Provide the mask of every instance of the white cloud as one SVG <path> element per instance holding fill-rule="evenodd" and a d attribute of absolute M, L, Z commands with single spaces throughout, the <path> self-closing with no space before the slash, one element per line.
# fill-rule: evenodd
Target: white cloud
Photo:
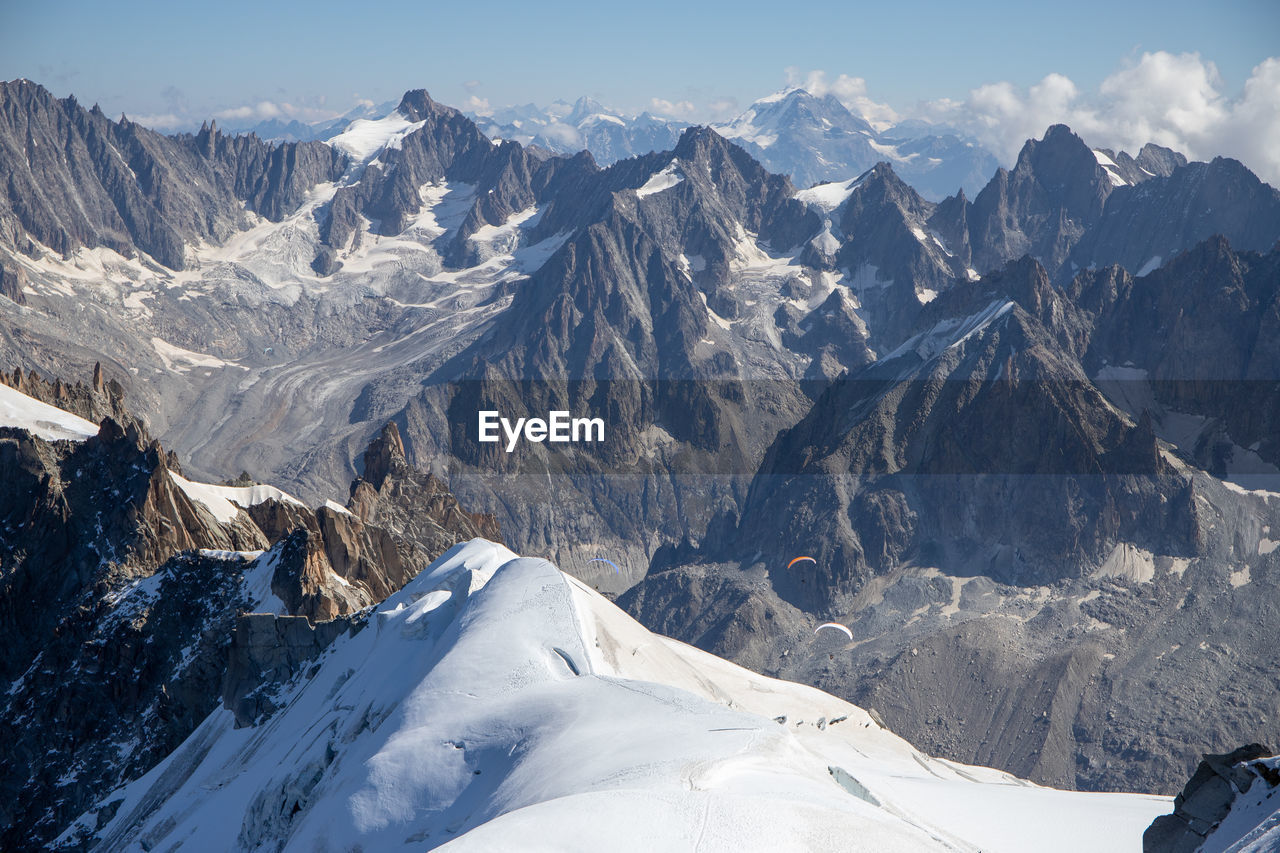
<path fill-rule="evenodd" d="M 272 119 L 310 121 L 325 119 L 333 116 L 332 111 L 314 107 L 299 106 L 285 102 L 275 102 L 264 100 L 253 104 L 234 107 L 221 110 L 214 113 L 214 118 L 225 121 L 263 121 Z"/>
<path fill-rule="evenodd" d="M 471 93 L 466 102 L 467 108 L 472 112 L 478 116 L 490 116 L 494 113 L 487 98 L 482 98 Z"/>
<path fill-rule="evenodd" d="M 866 119 L 874 128 L 883 129 L 900 120 L 899 114 L 890 106 L 873 100 L 868 96 L 865 78 L 841 74 L 830 80 L 826 71 L 820 70 L 803 71 L 792 66 L 784 70 L 788 86 L 802 88 L 818 98 L 830 94 L 837 98 L 846 108 Z"/>
<path fill-rule="evenodd" d="M 182 128 L 190 124 L 189 120 L 172 113 L 163 114 L 131 116 L 130 120 L 147 128 L 158 131 L 170 131 Z"/>
<path fill-rule="evenodd" d="M 582 139 L 577 129 L 570 125 L 554 122 L 539 130 L 540 135 L 574 150 L 582 149 Z"/>
<path fill-rule="evenodd" d="M 655 97 L 650 99 L 650 111 L 655 114 L 675 118 L 690 120 L 699 112 L 693 103 L 687 100 L 673 101 Z"/>
<path fill-rule="evenodd" d="M 735 117 L 740 112 L 738 99 L 730 96 L 725 96 L 711 99 L 707 105 L 710 120 L 717 121 Z"/>
<path fill-rule="evenodd" d="M 1216 66 L 1196 53 L 1173 54 L 1161 51 L 1143 54 L 1138 61 L 1109 75 L 1094 93 L 1082 93 L 1070 78 L 1052 73 L 1025 91 L 1007 82 L 990 83 L 973 90 L 964 101 L 940 100 L 923 105 L 922 117 L 954 125 L 974 135 L 1005 161 L 1011 163 L 1027 138 L 1040 138 L 1049 124 L 1065 123 L 1090 144 L 1137 153 L 1147 141 L 1170 147 L 1194 159 L 1209 159 L 1220 155 L 1238 158 L 1267 182 L 1280 186 L 1280 57 L 1267 59 L 1254 68 L 1239 98 L 1228 98 Z"/>

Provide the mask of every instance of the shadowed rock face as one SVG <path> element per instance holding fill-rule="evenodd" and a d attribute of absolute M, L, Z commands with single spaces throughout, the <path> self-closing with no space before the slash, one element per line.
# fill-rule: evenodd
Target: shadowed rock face
<path fill-rule="evenodd" d="M 1008 260 L 1028 254 L 1036 258 L 1052 273 L 1056 273 L 1075 244 L 1099 219 L 1113 185 L 1089 148 L 1064 125 L 1051 126 L 1042 141 L 1029 141 L 1022 150 L 1013 171 L 1000 170 L 974 200 L 968 219 L 975 266 L 981 271 L 992 269 Z"/>
<path fill-rule="evenodd" d="M 26 276 L 21 267 L 13 263 L 5 263 L 0 255 L 0 296 L 4 296 L 19 305 L 26 305 L 26 298 L 23 289 L 26 283 Z"/>
<path fill-rule="evenodd" d="M 1221 838 L 1217 827 L 1231 811 L 1234 804 L 1245 799 L 1245 795 L 1252 793 L 1251 799 L 1260 799 L 1258 788 L 1267 792 L 1262 798 L 1269 798 L 1272 791 L 1280 785 L 1280 775 L 1274 767 L 1274 762 L 1261 762 L 1256 759 L 1270 757 L 1274 753 L 1267 747 L 1255 743 L 1243 746 L 1226 754 L 1205 755 L 1192 776 L 1175 800 L 1173 814 L 1158 817 L 1143 835 L 1143 853 L 1194 853 L 1211 837 L 1219 849 L 1224 849 L 1244 836 Z M 1237 827 L 1246 833 L 1254 827 Z"/>
<path fill-rule="evenodd" d="M 222 686 L 222 703 L 235 714 L 237 727 L 255 724 L 276 710 L 269 694 L 272 689 L 287 682 L 302 666 L 322 652 L 342 633 L 361 630 L 365 623 L 360 617 L 342 617 L 313 625 L 306 617 L 256 613 L 237 616 L 227 656 L 227 664 Z"/>
<path fill-rule="evenodd" d="M 785 563 L 784 554 L 814 553 L 823 569 L 786 570 L 772 576 L 778 593 L 807 609 L 834 614 L 875 574 L 886 572 L 924 552 L 955 571 L 984 573 L 1001 582 L 1033 586 L 1079 575 L 1103 560 L 1117 539 L 1150 547 L 1151 531 L 1192 530 L 1186 487 L 1161 458 L 1150 422 L 1133 423 L 1109 405 L 1077 362 L 1081 330 L 1087 325 L 1033 261 L 1011 265 L 1001 275 L 947 292 L 921 316 L 927 331 L 893 354 L 832 385 L 799 424 L 782 434 L 768 453 L 747 500 L 738 530 L 711 547 L 727 549 L 739 560 L 758 553 Z M 1160 545 L 1180 554 L 1193 550 L 1191 539 L 1160 535 Z M 779 531 L 778 518 L 790 521 Z"/>
<path fill-rule="evenodd" d="M 177 463 L 124 408 L 117 384 L 96 371 L 90 386 L 51 382 L 17 371 L 0 379 L 25 393 L 87 416 L 104 414 L 99 434 L 81 442 L 47 442 L 20 429 L 0 428 L 0 631 L 6 636 L 6 654 L 0 662 L 0 722 L 10 734 L 0 761 L 0 847 L 23 850 L 54 836 L 89 804 L 125 780 L 139 777 L 190 734 L 225 693 L 250 718 L 269 709 L 268 699 L 254 691 L 279 668 L 297 666 L 353 623 L 345 617 L 397 590 L 450 546 L 482 534 L 499 535 L 493 518 L 465 513 L 439 481 L 415 471 L 399 454 L 384 454 L 388 442 L 398 444 L 393 426 L 369 451 L 371 459 L 384 458 L 379 491 L 364 481 L 367 510 L 396 523 L 396 531 L 348 512 L 269 499 L 240 512 L 229 522 L 220 522 L 176 485 Z M 266 607 L 281 614 L 281 631 L 247 631 L 240 646 L 231 642 L 239 614 Z M 249 626 L 277 618 L 267 613 Z"/>

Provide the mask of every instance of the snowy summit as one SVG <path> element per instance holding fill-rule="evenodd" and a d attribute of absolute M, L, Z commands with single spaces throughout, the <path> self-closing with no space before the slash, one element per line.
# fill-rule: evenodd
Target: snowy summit
<path fill-rule="evenodd" d="M 238 729 L 232 712 L 220 707 L 169 757 L 140 779 L 114 792 L 63 836 L 93 835 L 99 851 L 202 849 L 345 850 L 832 850 L 919 851 L 1136 850 L 1144 827 L 1170 807 L 1168 797 L 1052 791 L 990 769 L 964 766 L 923 755 L 856 707 L 813 688 L 760 676 L 688 646 L 650 633 L 601 596 L 544 560 L 524 558 L 482 539 L 452 548 L 408 585 L 368 613 L 361 627 L 340 637 L 300 676 L 276 689 L 274 714 Z"/>

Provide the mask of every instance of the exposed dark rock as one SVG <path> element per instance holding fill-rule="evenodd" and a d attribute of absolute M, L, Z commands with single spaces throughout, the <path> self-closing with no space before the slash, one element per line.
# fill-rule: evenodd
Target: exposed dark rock
<path fill-rule="evenodd" d="M 1280 231 L 1280 192 L 1262 182 L 1238 161 L 1218 157 L 1210 163 L 1192 163 L 1176 168 L 1165 177 L 1150 178 L 1132 187 L 1117 187 L 1107 198 L 1104 212 L 1071 251 L 1069 275 L 1059 276 L 1066 280 L 1078 270 L 1117 262 L 1133 274 L 1150 272 L 1180 253 L 1216 235 L 1224 235 L 1237 250 L 1270 251 Z"/>
<path fill-rule="evenodd" d="M 1136 158 L 1123 151 L 1115 152 L 1109 149 L 1097 149 L 1114 162 L 1118 174 L 1132 186 L 1154 177 L 1167 177 L 1176 169 L 1187 164 L 1185 155 L 1149 142 L 1140 151 Z"/>
<path fill-rule="evenodd" d="M 1255 783 L 1271 788 L 1280 784 L 1273 768 L 1255 763 L 1255 759 L 1269 757 L 1274 753 L 1268 748 L 1256 743 L 1243 746 L 1226 754 L 1206 754 L 1187 784 L 1174 800 L 1174 813 L 1157 818 L 1143 834 L 1143 853 L 1195 853 L 1212 834 L 1215 843 L 1224 849 L 1236 839 L 1220 839 L 1215 832 L 1220 822 L 1228 815 L 1237 799 L 1250 792 Z"/>
<path fill-rule="evenodd" d="M 0 256 L 0 296 L 4 296 L 19 305 L 26 305 L 26 297 L 23 289 L 26 284 L 26 276 L 21 266 L 6 261 Z"/>
<path fill-rule="evenodd" d="M 464 510 L 442 481 L 430 473 L 421 472 L 406 461 L 404 445 L 395 422 L 387 424 L 364 453 L 364 475 L 352 483 L 349 507 L 359 522 L 378 526 L 405 538 L 430 554 L 432 559 L 459 542 L 478 537 L 501 542 L 501 535 L 496 519 L 488 513 L 471 513 Z"/>
<path fill-rule="evenodd" d="M 326 554 L 326 539 L 303 527 L 296 530 L 282 541 L 270 587 L 283 601 L 287 612 L 305 617 L 313 622 L 323 622 L 358 610 L 376 601 L 364 585 L 354 586 L 335 571 Z"/>
<path fill-rule="evenodd" d="M 222 704 L 234 713 L 237 727 L 253 725 L 274 710 L 270 695 L 271 689 L 289 681 L 307 661 L 312 660 L 344 632 L 357 631 L 364 625 L 362 621 L 339 618 L 313 625 L 306 617 L 248 613 L 237 617 L 228 652 L 228 662 L 222 685 Z"/>

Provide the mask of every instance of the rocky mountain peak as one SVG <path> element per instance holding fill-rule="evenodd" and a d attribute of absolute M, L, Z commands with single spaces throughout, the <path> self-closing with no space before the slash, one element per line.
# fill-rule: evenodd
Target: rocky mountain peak
<path fill-rule="evenodd" d="M 1041 140 L 1028 140 L 1021 150 L 1014 170 L 1014 174 L 1022 172 L 1034 177 L 1041 185 L 1066 201 L 1070 209 L 1100 209 L 1102 200 L 1091 191 L 1097 186 L 1110 188 L 1110 183 L 1091 148 L 1066 125 L 1058 124 L 1049 127 Z"/>
<path fill-rule="evenodd" d="M 902 180 L 888 161 L 881 161 L 875 165 L 862 176 L 846 205 L 890 204 L 901 209 L 924 215 L 931 211 L 933 206 L 921 198 L 918 193 Z"/>
<path fill-rule="evenodd" d="M 1036 259 L 1025 256 L 1007 264 L 1002 270 L 984 277 L 979 286 L 988 286 L 1017 302 L 1030 314 L 1039 315 L 1046 303 L 1054 299 L 1056 292 L 1044 267 Z"/>
<path fill-rule="evenodd" d="M 570 124 L 577 124 L 590 116 L 600 114 L 612 114 L 604 106 L 597 101 L 587 96 L 582 96 L 575 102 L 572 110 L 564 121 Z"/>
<path fill-rule="evenodd" d="M 455 111 L 436 102 L 432 99 L 426 89 L 413 89 L 405 92 L 396 109 L 410 121 L 415 122 L 423 120 L 433 115 L 456 112 Z"/>
<path fill-rule="evenodd" d="M 1187 165 L 1188 161 L 1184 155 L 1169 148 L 1157 145 L 1149 142 L 1143 146 L 1135 160 L 1138 165 L 1157 176 L 1167 177 L 1177 168 Z"/>
<path fill-rule="evenodd" d="M 693 162 L 703 159 L 713 150 L 724 150 L 729 145 L 728 141 L 709 127 L 704 125 L 697 125 L 688 128 L 681 134 L 674 151 L 675 156 L 680 159 Z"/>
<path fill-rule="evenodd" d="M 125 118 L 112 123 L 101 111 L 87 111 L 72 98 L 58 100 L 41 87 L 21 81 L 0 88 L 0 184 L 8 188 L 0 203 L 0 244 L 37 256 L 40 244 L 67 257 L 80 247 L 104 247 L 130 258 L 142 251 L 171 270 L 185 269 L 187 244 L 199 240 L 220 244 L 247 224 L 246 208 L 275 221 L 292 212 L 316 183 L 337 178 L 344 168 L 343 157 L 320 143 L 268 145 L 255 137 L 224 138 L 211 123 L 198 135 L 163 136 Z"/>
<path fill-rule="evenodd" d="M 363 478 L 373 484 L 376 489 L 381 489 L 384 482 L 398 464 L 407 464 L 404 444 L 395 422 L 388 422 L 368 447 L 363 455 L 364 471 Z"/>

